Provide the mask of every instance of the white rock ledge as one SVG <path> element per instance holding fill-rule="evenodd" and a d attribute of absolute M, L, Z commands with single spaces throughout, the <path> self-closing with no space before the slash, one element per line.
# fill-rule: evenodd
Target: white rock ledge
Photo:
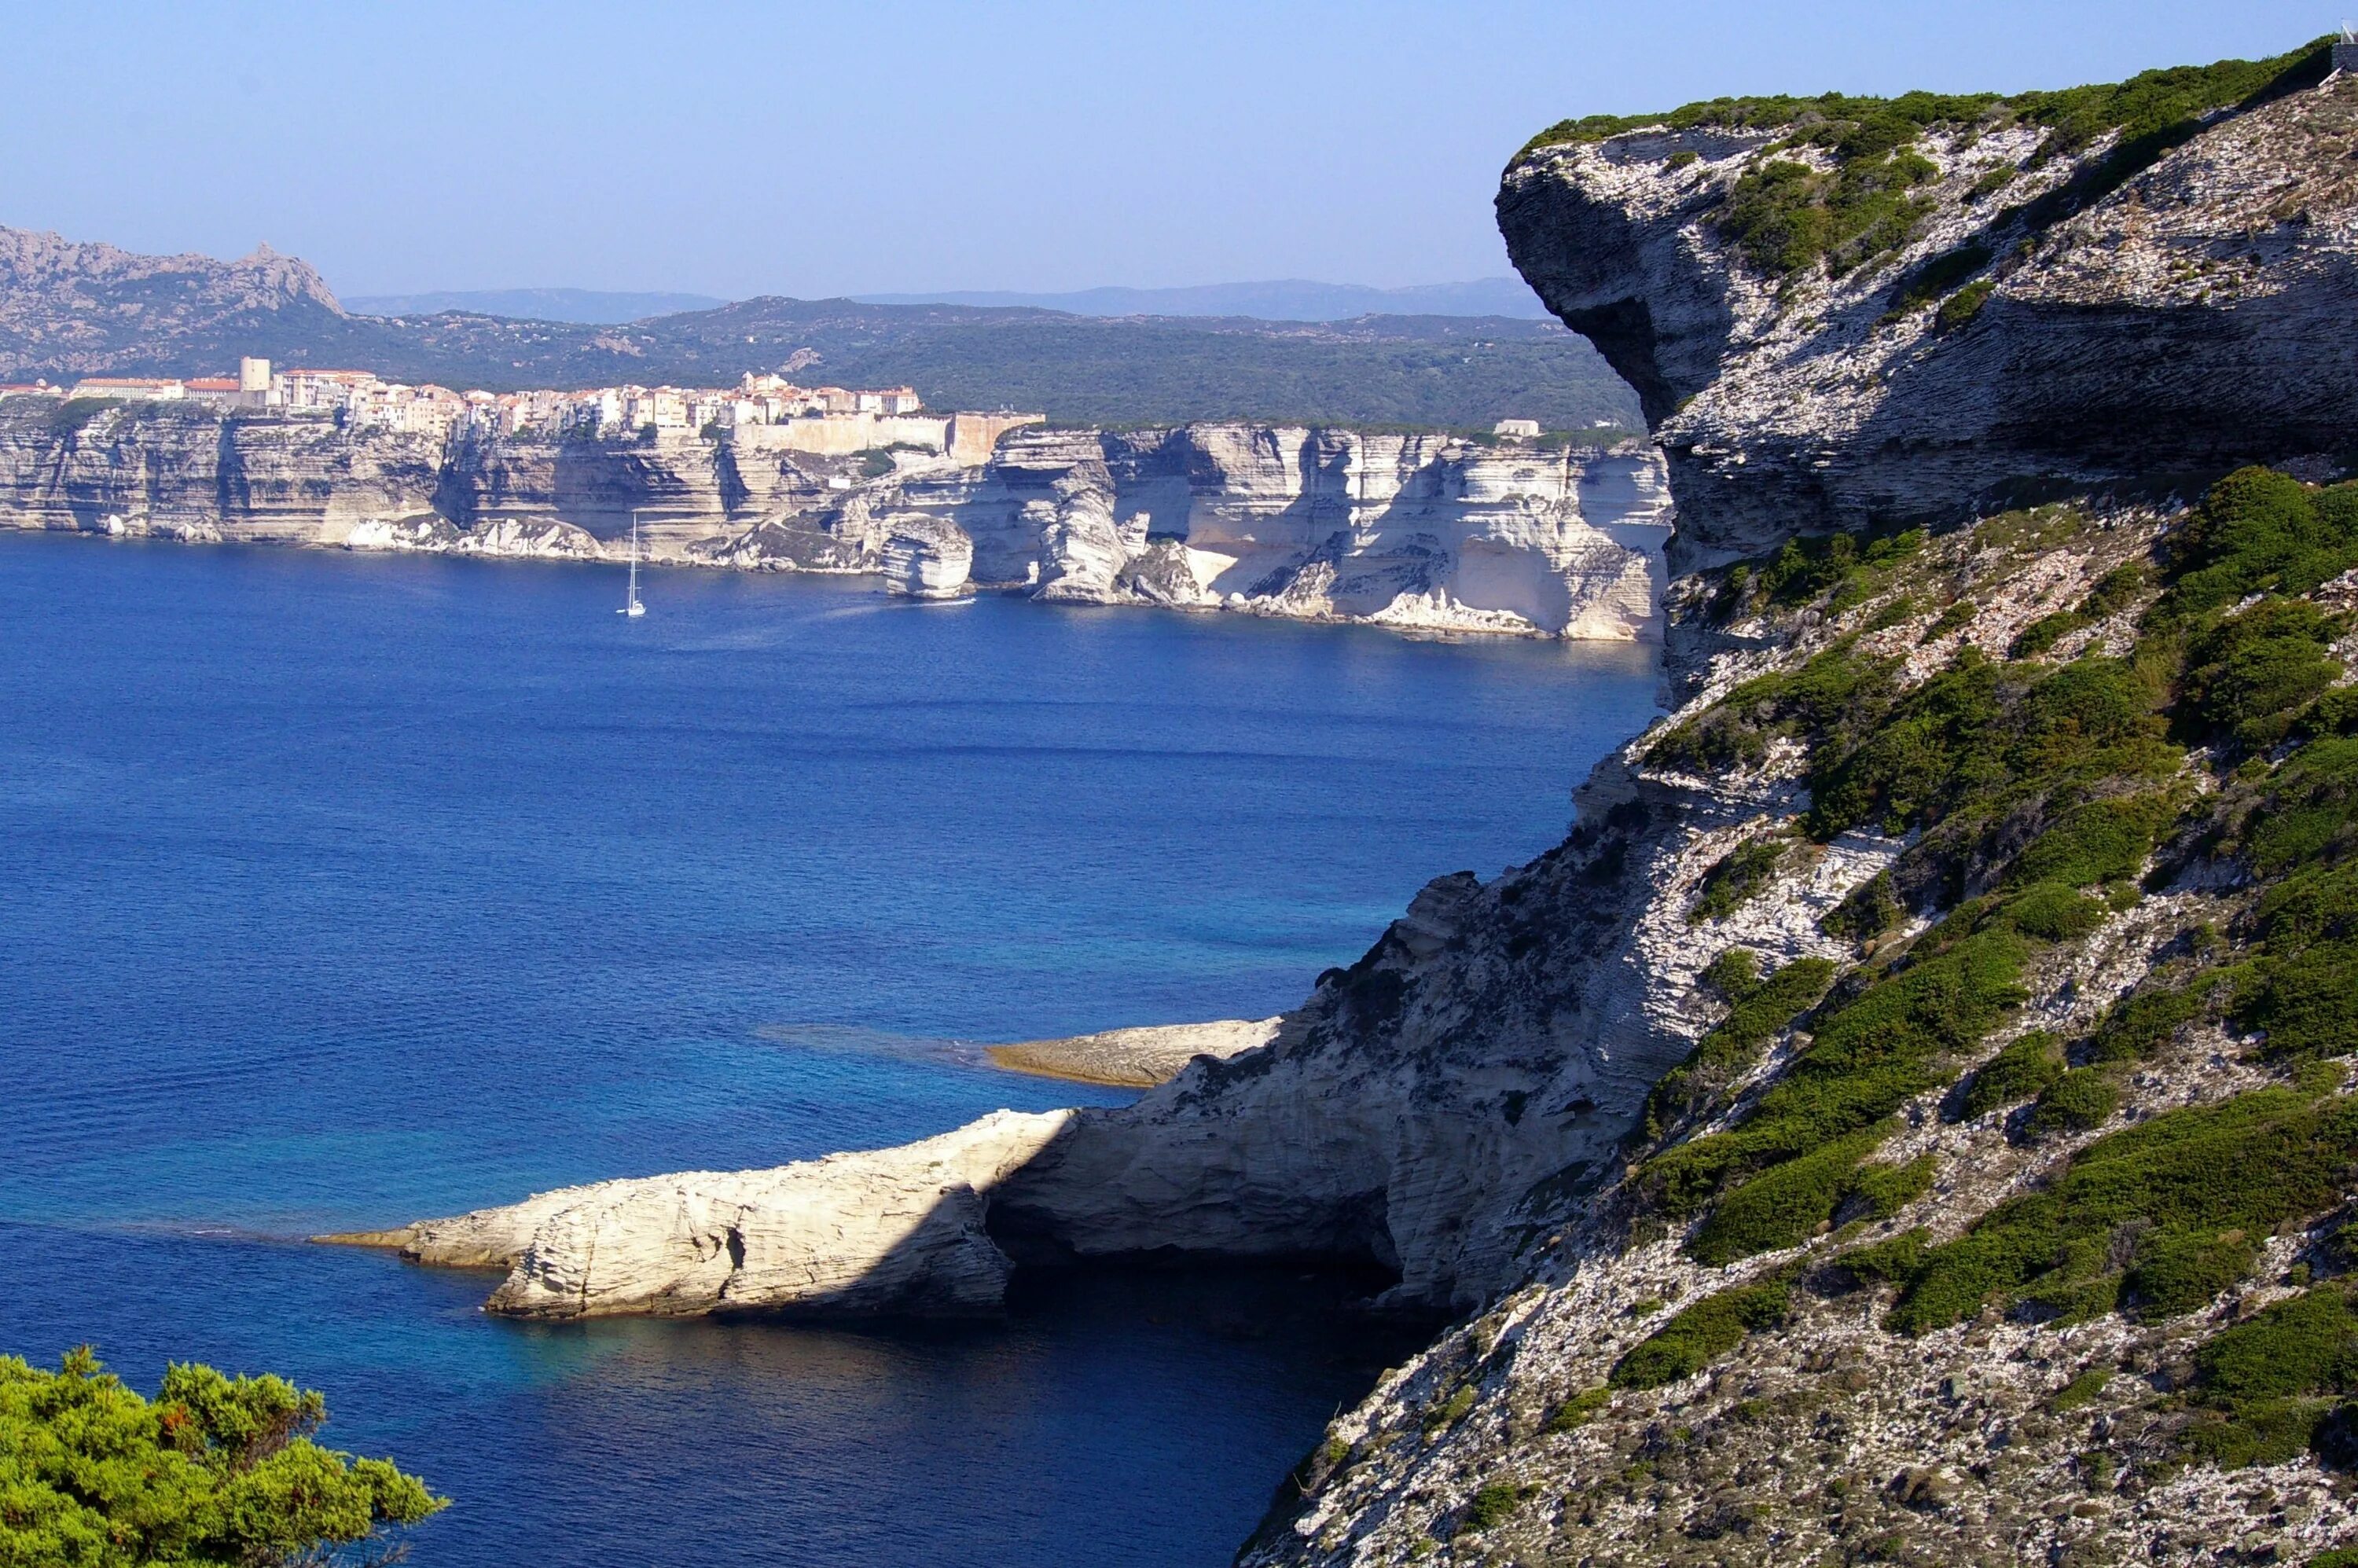
<path fill-rule="evenodd" d="M 1013 1266 L 982 1227 L 988 1191 L 1036 1156 L 1066 1128 L 1072 1111 L 1033 1114 L 1000 1111 L 948 1133 L 897 1148 L 840 1154 L 759 1171 L 698 1172 L 611 1181 L 536 1195 L 518 1204 L 384 1231 L 321 1237 L 322 1241 L 397 1248 L 409 1260 L 449 1267 L 509 1267 L 509 1274 L 486 1303 L 490 1312 L 555 1320 L 618 1314 L 685 1315 L 737 1311 L 833 1315 L 963 1315 L 997 1311 Z"/>

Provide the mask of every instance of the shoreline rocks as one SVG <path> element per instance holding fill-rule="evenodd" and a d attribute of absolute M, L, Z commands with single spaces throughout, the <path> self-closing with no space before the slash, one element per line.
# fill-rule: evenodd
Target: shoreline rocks
<path fill-rule="evenodd" d="M 1009 1071 L 1095 1085 L 1150 1088 L 1172 1080 L 1199 1055 L 1221 1061 L 1274 1041 L 1284 1021 L 1282 1015 L 1261 1020 L 1225 1020 L 1198 1023 L 1130 1027 L 1059 1039 L 1024 1042 L 988 1046 L 985 1053 L 993 1064 Z"/>

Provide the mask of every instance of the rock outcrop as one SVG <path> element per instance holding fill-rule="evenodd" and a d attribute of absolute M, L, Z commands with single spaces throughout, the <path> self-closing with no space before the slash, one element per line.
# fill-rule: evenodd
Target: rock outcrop
<path fill-rule="evenodd" d="M 1199 1056 L 1225 1059 L 1273 1043 L 1286 1021 L 1280 1016 L 1259 1020 L 1225 1020 L 1189 1024 L 1134 1026 L 1072 1037 L 988 1046 L 987 1054 L 995 1065 L 1018 1072 L 1117 1087 L 1152 1087 L 1170 1081 Z"/>
<path fill-rule="evenodd" d="M 1592 339 L 1642 396 L 1681 506 L 1680 564 L 1692 568 L 1761 552 L 1789 535 L 1901 521 L 1956 522 L 1995 503 L 2151 475 L 2302 460 L 2347 449 L 2358 373 L 2348 302 L 2358 287 L 2358 183 L 2348 155 L 2358 127 L 2358 79 L 2341 75 L 2321 88 L 2323 49 L 2297 59 L 2255 105 L 2213 109 L 2207 127 L 2148 162 L 2115 130 L 2073 147 L 2035 117 L 1931 124 L 1909 144 L 1920 213 L 1899 242 L 1836 276 L 1817 266 L 1782 276 L 1750 265 L 1723 226 L 1745 178 L 1795 166 L 1823 179 L 1846 154 L 1776 124 L 1659 124 L 1534 147 L 1509 165 L 1497 204 L 1511 258 L 1552 309 Z"/>
<path fill-rule="evenodd" d="M 875 574 L 893 591 L 936 600 L 1001 589 L 1055 603 L 1151 605 L 1363 622 L 1409 629 L 1617 639 L 1655 637 L 1669 505 L 1659 455 L 1645 447 L 1583 448 L 1249 425 L 1205 425 L 1135 433 L 1013 429 L 986 421 L 994 444 L 965 453 L 815 452 L 784 446 L 762 427 L 709 438 L 684 431 L 619 441 L 455 440 L 343 428 L 324 418 L 258 416 L 171 406 L 64 407 L 48 397 L 0 401 L 0 524 L 169 537 L 577 558 L 611 557 L 639 513 L 649 558 L 657 563 Z"/>
<path fill-rule="evenodd" d="M 41 367 L 52 373 L 87 373 L 110 368 L 157 343 L 189 340 L 211 341 L 241 331 L 277 336 L 343 319 L 342 309 L 316 269 L 262 245 L 245 258 L 225 263 L 201 254 L 144 256 L 105 243 L 70 242 L 57 234 L 0 227 L 0 364 Z"/>
<path fill-rule="evenodd" d="M 559 1189 L 505 1206 L 387 1231 L 320 1238 L 327 1241 L 394 1248 L 410 1260 L 442 1266 L 511 1270 L 488 1305 L 501 1314 L 542 1318 L 745 1312 L 808 1315 L 958 1315 L 998 1309 L 1012 1266 L 982 1227 L 986 1196 L 1011 1171 L 1033 1159 L 1065 1129 L 1071 1113 L 997 1113 L 948 1133 L 896 1149 L 836 1155 L 763 1171 L 685 1173 Z"/>

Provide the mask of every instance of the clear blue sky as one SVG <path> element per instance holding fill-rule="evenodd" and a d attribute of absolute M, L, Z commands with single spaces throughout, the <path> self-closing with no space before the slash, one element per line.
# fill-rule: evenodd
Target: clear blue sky
<path fill-rule="evenodd" d="M 10 6 L 0 222 L 148 250 L 242 254 L 260 240 L 316 263 L 342 293 L 549 285 L 743 294 L 1171 285 L 1294 276 L 1397 286 L 1505 272 L 1489 210 L 1498 167 L 1531 131 L 1567 114 L 1650 110 L 1725 92 L 2017 89 L 2114 79 L 2151 66 L 2277 52 L 2330 29 L 2340 13 L 2278 0 L 1981 0 L 1971 6 L 1886 0 L 1517 4 L 1049 4 L 604 5 L 389 4 L 115 4 Z"/>

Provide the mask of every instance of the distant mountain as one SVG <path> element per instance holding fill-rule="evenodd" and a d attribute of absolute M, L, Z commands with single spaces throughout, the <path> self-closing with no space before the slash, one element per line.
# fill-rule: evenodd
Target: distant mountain
<path fill-rule="evenodd" d="M 226 374 L 243 354 L 264 354 L 285 365 L 372 369 L 392 379 L 494 390 L 623 384 L 724 385 L 746 372 L 786 368 L 805 383 L 915 386 L 934 407 L 1026 408 L 1066 423 L 1135 425 L 1217 419 L 1463 427 L 1528 416 L 1554 430 L 1639 422 L 1636 397 L 1586 343 L 1551 319 L 1376 314 L 1334 323 L 1217 317 L 1094 317 L 1034 308 L 762 298 L 615 325 L 516 319 L 470 311 L 383 316 L 349 313 L 308 265 L 265 251 L 233 263 L 200 256 L 152 257 L 0 228 L 0 380 L 106 373 Z"/>
<path fill-rule="evenodd" d="M 345 313 L 316 269 L 263 245 L 243 259 L 228 263 L 194 254 L 166 257 L 135 254 L 105 243 L 68 241 L 57 234 L 0 227 L 0 364 L 55 374 L 95 373 L 153 356 L 167 346 L 193 341 L 262 345 L 333 333 Z M 224 368 L 217 358 L 207 369 Z"/>
<path fill-rule="evenodd" d="M 1542 319 L 1548 314 L 1539 299 L 1519 277 L 1501 276 L 1467 281 L 1391 288 L 1300 280 L 1284 280 L 1160 288 L 1106 287 L 1067 293 L 1030 293 L 951 290 L 930 293 L 863 295 L 853 297 L 873 304 L 950 304 L 991 307 L 1026 307 L 1088 316 L 1244 317 L 1283 321 L 1336 321 L 1368 315 L 1417 315 Z"/>
<path fill-rule="evenodd" d="M 622 324 L 662 315 L 712 308 L 729 303 L 723 298 L 698 294 L 668 292 L 610 292 L 561 287 L 546 287 L 351 297 L 342 303 L 354 314 L 393 317 L 456 311 L 527 319 L 587 324 Z"/>

